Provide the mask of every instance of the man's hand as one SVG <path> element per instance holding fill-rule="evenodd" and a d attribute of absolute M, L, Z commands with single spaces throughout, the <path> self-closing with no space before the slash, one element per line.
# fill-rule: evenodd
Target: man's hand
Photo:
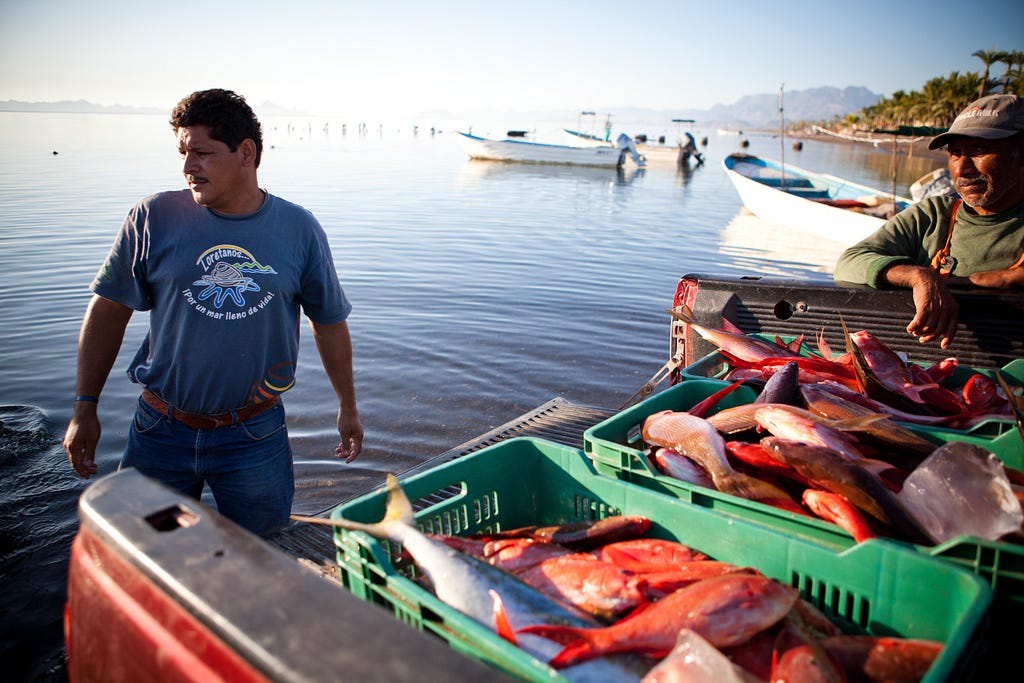
<path fill-rule="evenodd" d="M 97 474 L 98 468 L 95 462 L 95 454 L 101 431 L 101 426 L 97 414 L 96 403 L 78 402 L 75 406 L 75 410 L 64 437 L 63 444 L 72 467 L 84 479 L 88 479 L 93 475 Z"/>
<path fill-rule="evenodd" d="M 946 349 L 952 344 L 957 332 L 958 314 L 959 306 L 946 284 L 935 271 L 926 267 L 897 264 L 884 271 L 883 278 L 890 284 L 912 289 L 916 313 L 914 317 L 907 326 L 907 332 L 917 337 L 920 343 L 928 343 L 940 337 L 940 347 Z"/>
<path fill-rule="evenodd" d="M 1020 267 L 1017 268 L 980 272 L 975 273 L 965 278 L 970 284 L 978 287 L 1007 289 L 1016 288 L 1024 288 L 1024 268 Z"/>
<path fill-rule="evenodd" d="M 119 351 L 125 331 L 133 312 L 131 308 L 93 294 L 84 316 L 79 337 L 76 394 L 82 395 L 99 396 Z M 98 472 L 95 456 L 101 432 L 96 403 L 87 401 L 76 401 L 72 417 L 62 442 L 72 466 L 79 475 L 86 479 Z"/>
<path fill-rule="evenodd" d="M 337 422 L 338 429 L 341 440 L 335 452 L 338 457 L 344 457 L 346 463 L 350 463 L 356 459 L 361 452 L 364 435 L 364 430 L 358 415 L 346 413 L 339 410 Z"/>

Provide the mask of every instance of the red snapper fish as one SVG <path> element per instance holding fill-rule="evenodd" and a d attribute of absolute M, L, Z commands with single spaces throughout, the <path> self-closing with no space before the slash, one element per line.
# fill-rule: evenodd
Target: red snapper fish
<path fill-rule="evenodd" d="M 680 542 L 651 538 L 642 538 L 609 544 L 594 550 L 598 557 L 624 569 L 635 572 L 656 571 L 679 567 L 690 562 L 707 560 L 708 556 L 704 553 L 690 548 Z"/>
<path fill-rule="evenodd" d="M 714 489 L 715 485 L 708 472 L 695 462 L 671 449 L 662 447 L 656 449 L 651 457 L 660 472 L 681 481 L 706 488 Z"/>
<path fill-rule="evenodd" d="M 707 420 L 686 413 L 667 410 L 650 415 L 643 423 L 642 439 L 649 444 L 669 448 L 701 465 L 710 475 L 718 491 L 743 497 L 751 500 L 773 504 L 780 502 L 797 505 L 790 495 L 781 489 L 767 482 L 736 471 L 728 461 L 725 440 Z"/>
<path fill-rule="evenodd" d="M 902 358 L 865 330 L 847 334 L 854 368 L 861 382 L 863 390 L 868 396 L 910 411 L 930 415 L 954 415 L 966 412 L 967 408 L 956 394 L 931 380 L 930 376 L 923 373 L 925 382 L 921 383 Z"/>
<path fill-rule="evenodd" d="M 844 432 L 827 426 L 787 408 L 766 405 L 755 410 L 754 417 L 757 424 L 779 438 L 802 441 L 830 448 L 852 462 L 863 460 L 865 456 L 857 448 L 858 441 Z"/>
<path fill-rule="evenodd" d="M 680 310 L 666 309 L 669 314 L 688 325 L 702 337 L 727 354 L 748 362 L 762 361 L 770 358 L 793 357 L 799 355 L 785 346 L 763 341 L 741 333 L 730 332 L 723 329 L 712 328 L 701 325 L 693 317 L 692 311 L 687 306 L 682 306 Z"/>
<path fill-rule="evenodd" d="M 804 442 L 766 436 L 761 442 L 764 449 L 771 457 L 790 466 L 814 486 L 840 495 L 859 509 L 882 524 L 899 532 L 905 541 L 930 543 L 930 536 L 906 508 L 899 498 L 876 476 L 854 461 L 844 459 L 829 448 Z"/>
<path fill-rule="evenodd" d="M 727 647 L 741 643 L 778 622 L 792 609 L 799 596 L 797 589 L 763 576 L 750 574 L 733 574 L 725 576 L 706 579 L 680 589 L 660 600 L 647 604 L 613 625 L 600 628 L 583 628 L 547 625 L 530 626 L 519 631 L 551 638 L 567 646 L 548 662 L 557 668 L 615 653 L 636 652 L 663 658 L 672 650 L 681 629 L 691 629 L 717 648 Z"/>
<path fill-rule="evenodd" d="M 533 567 L 517 572 L 517 576 L 530 585 L 544 593 L 581 609 L 602 619 L 611 619 L 632 610 L 647 601 L 647 581 L 644 576 L 635 574 L 587 553 L 582 553 L 546 559 Z"/>
<path fill-rule="evenodd" d="M 858 432 L 874 443 L 882 445 L 888 451 L 894 449 L 914 455 L 927 455 L 935 448 L 934 444 L 913 432 L 894 422 L 891 415 L 874 411 L 857 402 L 851 401 L 830 390 L 825 384 L 807 384 L 800 387 L 799 391 L 809 411 L 813 414 L 833 420 L 847 421 L 858 418 L 883 417 L 887 418 L 869 422 Z"/>
<path fill-rule="evenodd" d="M 851 534 L 855 541 L 859 543 L 877 536 L 861 512 L 840 495 L 831 492 L 813 489 L 808 489 L 803 492 L 802 500 L 812 512 L 822 518 L 835 523 Z"/>

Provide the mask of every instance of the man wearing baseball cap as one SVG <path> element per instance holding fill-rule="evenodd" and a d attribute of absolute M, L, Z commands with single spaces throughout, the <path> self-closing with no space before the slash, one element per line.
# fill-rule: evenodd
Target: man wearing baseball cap
<path fill-rule="evenodd" d="M 941 348 L 948 348 L 957 332 L 958 305 L 949 286 L 1001 288 L 1024 288 L 1024 170 L 1024 100 L 1010 93 L 984 96 L 968 105 L 957 117 L 948 130 L 932 139 L 928 149 L 947 148 L 948 168 L 959 196 L 928 197 L 899 213 L 869 237 L 844 251 L 835 266 L 835 280 L 880 287 L 912 288 L 916 314 L 906 329 L 924 343 L 940 338 Z"/>

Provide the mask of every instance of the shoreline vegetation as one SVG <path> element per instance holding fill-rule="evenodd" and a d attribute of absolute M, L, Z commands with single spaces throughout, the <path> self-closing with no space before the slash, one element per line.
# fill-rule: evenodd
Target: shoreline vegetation
<path fill-rule="evenodd" d="M 973 101 L 986 95 L 1002 93 L 1024 96 L 1024 52 L 1016 50 L 1009 51 L 992 49 L 976 51 L 970 55 L 983 61 L 983 72 L 952 72 L 948 76 L 929 79 L 918 92 L 900 90 L 857 113 L 848 114 L 840 120 L 819 123 L 818 127 L 828 130 L 834 129 L 837 136 L 844 134 L 885 135 L 879 132 L 904 127 L 948 128 L 959 113 Z M 1002 65 L 1004 71 L 997 77 L 993 66 Z M 791 129 L 806 128 L 809 122 L 789 126 Z"/>

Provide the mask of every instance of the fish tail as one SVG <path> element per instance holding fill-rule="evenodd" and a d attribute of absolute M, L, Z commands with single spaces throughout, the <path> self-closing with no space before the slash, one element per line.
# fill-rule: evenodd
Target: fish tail
<path fill-rule="evenodd" d="M 392 522 L 396 521 L 411 525 L 414 524 L 415 518 L 412 506 L 409 500 L 395 475 L 387 473 L 387 502 L 385 515 L 381 522 Z"/>
<path fill-rule="evenodd" d="M 562 650 L 549 660 L 548 664 L 554 668 L 563 668 L 573 664 L 593 659 L 604 653 L 595 645 L 593 629 L 553 625 L 533 625 L 519 629 L 516 633 L 528 633 L 542 637 L 565 646 Z"/>
<path fill-rule="evenodd" d="M 559 653 L 552 658 L 549 663 L 552 667 L 558 669 L 595 658 L 598 654 L 589 641 L 583 641 L 569 645 Z"/>
<path fill-rule="evenodd" d="M 414 515 L 411 503 L 402 488 L 397 478 L 393 474 L 387 473 L 387 502 L 384 516 L 378 523 L 364 523 L 342 518 L 333 518 L 311 517 L 299 515 L 290 515 L 290 520 L 336 527 L 356 531 L 362 531 L 376 537 L 388 538 L 387 525 L 393 522 L 399 522 L 410 525 L 414 524 Z"/>
<path fill-rule="evenodd" d="M 684 323 L 692 325 L 696 324 L 692 311 L 687 305 L 682 304 L 676 309 L 665 309 L 671 316 Z"/>

